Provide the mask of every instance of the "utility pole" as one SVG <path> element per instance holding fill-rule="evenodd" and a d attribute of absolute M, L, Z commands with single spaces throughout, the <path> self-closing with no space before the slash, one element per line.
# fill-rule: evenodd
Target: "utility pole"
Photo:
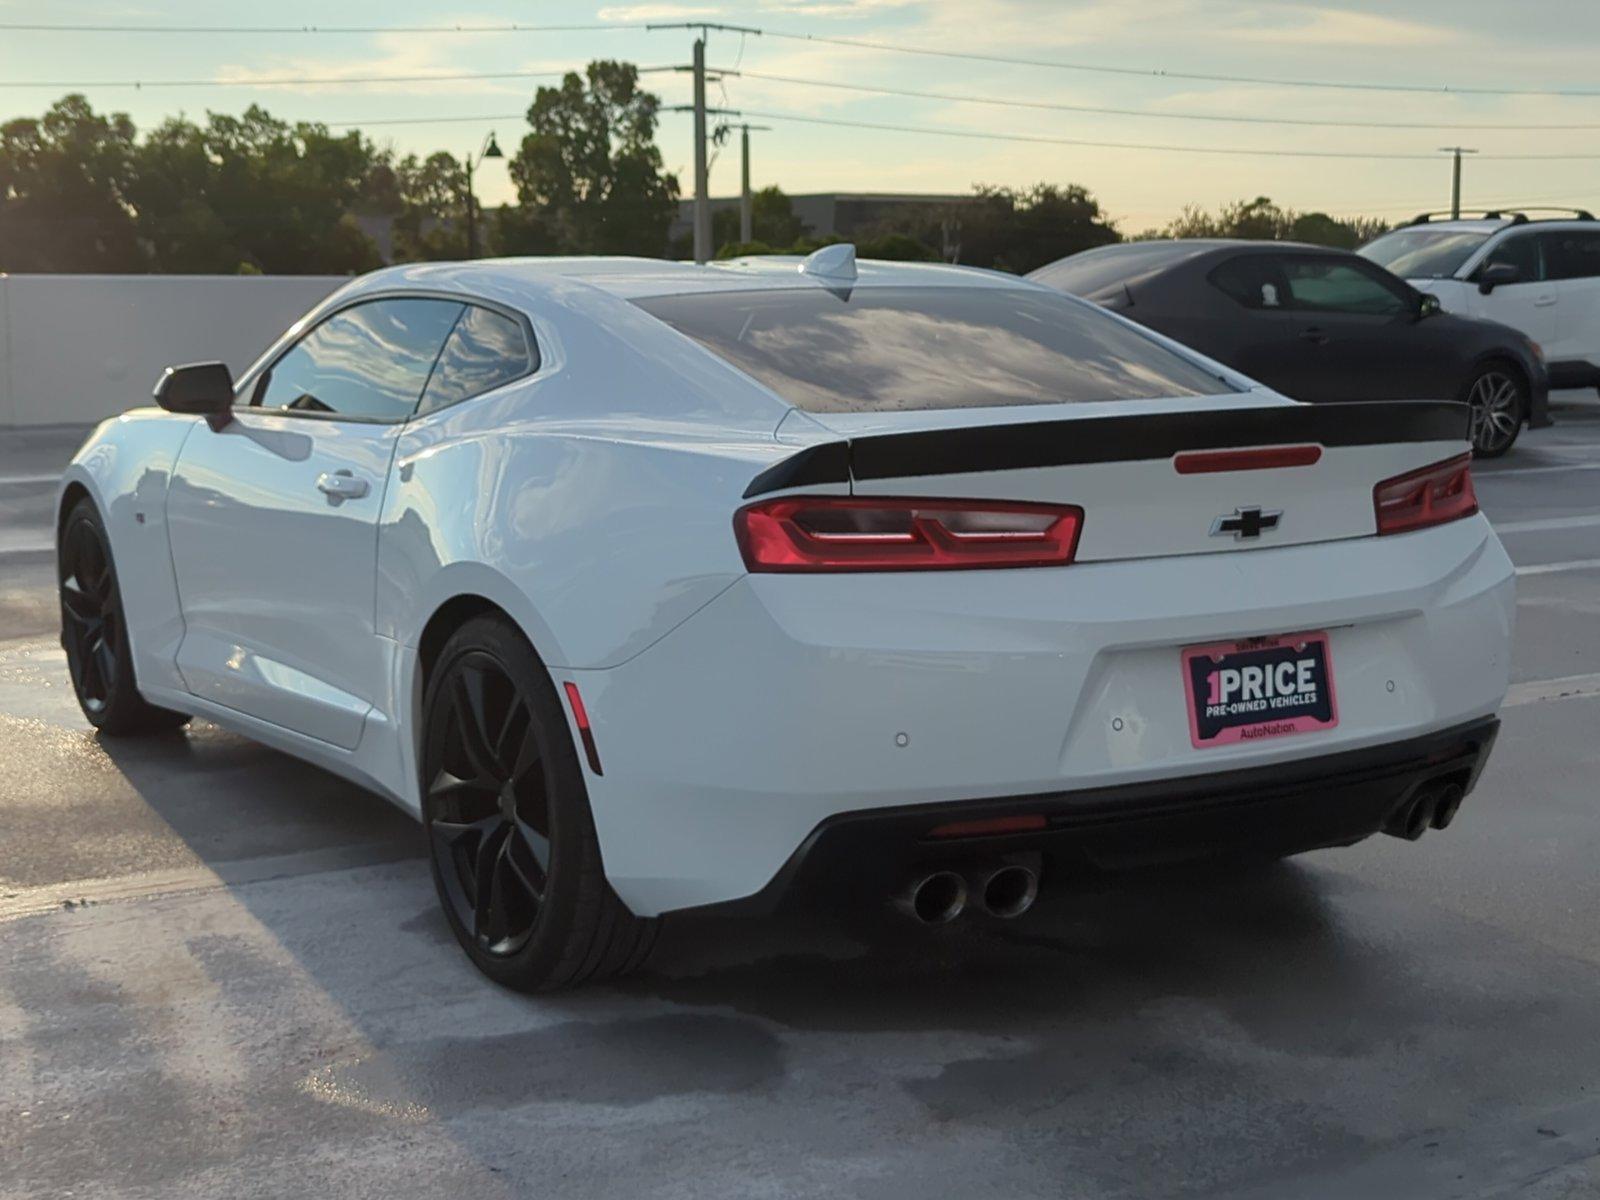
<path fill-rule="evenodd" d="M 745 244 L 753 241 L 753 205 L 750 181 L 750 147 L 749 136 L 751 131 L 768 131 L 770 127 L 758 126 L 742 123 L 739 127 L 741 131 L 741 195 L 740 218 L 740 241 Z"/>
<path fill-rule="evenodd" d="M 1461 183 L 1461 167 L 1463 154 L 1477 153 L 1476 149 L 1457 146 L 1440 148 L 1441 152 L 1453 154 L 1452 189 L 1451 214 L 1452 219 L 1459 219 L 1460 215 Z"/>
<path fill-rule="evenodd" d="M 694 261 L 702 264 L 710 260 L 712 235 L 708 189 L 705 69 L 705 32 L 702 28 L 701 35 L 693 44 L 694 157 L 695 185 L 693 232 Z"/>

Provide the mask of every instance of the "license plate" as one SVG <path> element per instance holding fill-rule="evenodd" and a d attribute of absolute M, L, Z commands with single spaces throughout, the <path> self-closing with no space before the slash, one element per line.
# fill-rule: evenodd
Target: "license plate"
<path fill-rule="evenodd" d="M 1303 632 L 1189 647 L 1181 651 L 1192 744 L 1199 749 L 1335 728 L 1338 720 L 1328 635 L 1324 632 Z"/>

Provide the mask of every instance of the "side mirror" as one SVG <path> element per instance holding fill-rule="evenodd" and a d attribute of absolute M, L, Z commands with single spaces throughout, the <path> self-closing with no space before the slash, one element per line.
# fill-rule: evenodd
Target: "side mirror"
<path fill-rule="evenodd" d="M 1515 264 L 1508 262 L 1496 262 L 1487 266 L 1479 273 L 1478 288 L 1481 294 L 1488 295 L 1497 287 L 1523 282 L 1522 270 Z"/>
<path fill-rule="evenodd" d="M 160 407 L 170 412 L 205 416 L 209 425 L 215 430 L 223 427 L 231 420 L 234 397 L 234 387 L 230 369 L 222 362 L 206 362 L 169 367 L 164 371 L 154 390 L 154 398 Z"/>
<path fill-rule="evenodd" d="M 1442 309 L 1441 302 L 1436 295 L 1429 293 L 1421 293 L 1418 300 L 1417 315 L 1419 319 L 1426 318 L 1439 313 Z"/>

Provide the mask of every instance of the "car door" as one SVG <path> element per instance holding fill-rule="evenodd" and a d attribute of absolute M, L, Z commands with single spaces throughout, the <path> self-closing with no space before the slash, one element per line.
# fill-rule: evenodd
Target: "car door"
<path fill-rule="evenodd" d="M 1291 340 L 1288 315 L 1285 310 L 1286 285 L 1273 255 L 1252 251 L 1227 258 L 1210 270 L 1206 277 L 1209 287 L 1222 294 L 1204 316 L 1207 339 L 1191 342 L 1201 351 L 1288 396 L 1302 383 L 1302 349 Z"/>
<path fill-rule="evenodd" d="M 1546 259 L 1547 238 L 1532 231 L 1517 231 L 1506 236 L 1495 244 L 1470 274 L 1466 293 L 1467 311 L 1470 315 L 1499 322 L 1518 330 L 1539 343 L 1549 356 L 1559 339 L 1559 325 L 1563 315 L 1558 286 L 1549 281 Z M 1477 286 L 1484 270 L 1496 264 L 1511 264 L 1520 273 L 1517 281 L 1496 286 L 1486 294 Z"/>
<path fill-rule="evenodd" d="M 1283 254 L 1279 260 L 1286 284 L 1291 339 L 1303 352 L 1301 383 L 1289 395 L 1311 401 L 1396 399 L 1414 396 L 1423 382 L 1408 334 L 1417 317 L 1417 298 L 1406 286 L 1353 255 Z"/>
<path fill-rule="evenodd" d="M 1545 340 L 1538 337 L 1550 362 L 1581 362 L 1600 363 L 1600 230 L 1568 229 L 1538 234 L 1546 269 L 1546 286 L 1555 297 L 1556 325 Z"/>
<path fill-rule="evenodd" d="M 368 712 L 382 694 L 385 666 L 374 623 L 378 517 L 398 435 L 414 411 L 447 336 L 464 309 L 460 302 L 406 296 L 360 302 L 326 317 L 278 357 L 250 386 L 248 398 L 220 430 L 197 423 L 181 450 L 168 493 L 167 520 L 185 630 L 176 661 L 187 687 L 199 697 L 342 748 L 356 747 Z"/>

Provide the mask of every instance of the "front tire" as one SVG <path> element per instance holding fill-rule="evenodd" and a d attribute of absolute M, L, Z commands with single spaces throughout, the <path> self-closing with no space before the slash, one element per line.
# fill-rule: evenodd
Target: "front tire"
<path fill-rule="evenodd" d="M 423 703 L 422 789 L 424 822 L 435 884 L 453 933 L 474 964 L 495 982 L 520 991 L 551 990 L 626 973 L 640 965 L 653 946 L 660 921 L 636 918 L 614 894 L 605 878 L 581 767 L 555 688 L 532 648 L 510 622 L 496 615 L 470 619 L 446 643 L 430 676 Z"/>
<path fill-rule="evenodd" d="M 1465 389 L 1464 398 L 1471 408 L 1470 437 L 1476 457 L 1496 458 L 1506 453 L 1517 440 L 1529 409 L 1528 388 L 1518 374 L 1501 363 L 1489 363 L 1478 368 Z"/>
<path fill-rule="evenodd" d="M 75 696 L 86 719 L 103 734 L 115 737 L 163 732 L 180 727 L 190 719 L 188 715 L 148 704 L 137 691 L 125 618 L 109 539 L 94 503 L 85 497 L 73 507 L 61 529 L 57 555 L 63 643 Z"/>

